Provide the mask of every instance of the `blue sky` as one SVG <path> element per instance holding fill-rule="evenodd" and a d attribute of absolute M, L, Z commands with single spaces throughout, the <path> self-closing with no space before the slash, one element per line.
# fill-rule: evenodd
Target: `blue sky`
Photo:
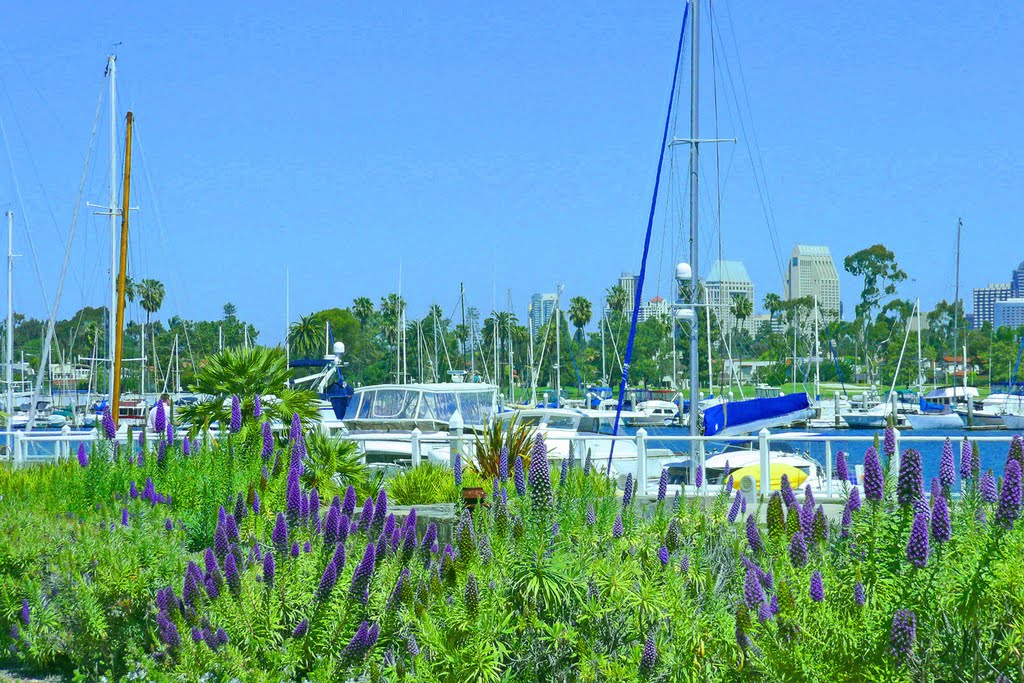
<path fill-rule="evenodd" d="M 30 229 L 42 278 L 52 296 L 82 175 L 108 53 L 117 41 L 119 101 L 137 116 L 130 271 L 165 281 L 169 292 L 162 316 L 215 317 L 228 300 L 272 342 L 283 337 L 286 265 L 291 271 L 291 314 L 347 304 L 357 295 L 379 297 L 398 288 L 399 264 L 411 315 L 421 314 L 432 301 L 454 311 L 460 282 L 466 282 L 468 302 L 485 311 L 505 305 L 508 289 L 522 319 L 530 293 L 565 284 L 565 293 L 598 299 L 623 271 L 638 268 L 683 4 L 656 0 L 644 3 L 349 3 L 248 3 L 244 10 L 215 3 L 9 3 L 2 12 L 6 33 L 0 51 L 0 103 L 15 173 L 2 155 L 0 205 L 17 213 L 16 309 L 38 315 L 44 309 L 26 232 Z M 962 274 L 964 288 L 1005 280 L 1024 254 L 1023 116 L 1024 17 L 1007 1 L 966 12 L 961 2 L 761 3 L 717 1 L 712 23 L 704 3 L 702 48 L 702 135 L 714 134 L 714 87 L 717 81 L 719 135 L 741 139 L 720 149 L 721 233 L 725 257 L 745 261 L 758 296 L 782 289 L 780 269 L 762 207 L 769 202 L 783 259 L 797 242 L 829 245 L 837 259 L 879 241 L 892 248 L 912 279 L 901 291 L 930 305 L 952 295 L 955 220 L 965 218 Z M 106 221 L 82 207 L 61 311 L 106 303 L 109 240 Z M 674 175 L 667 160 L 645 294 L 667 293 L 672 264 L 684 255 L 686 155 L 680 147 Z M 717 252 L 715 165 L 710 146 L 702 161 L 702 272 Z M 108 164 L 104 108 L 82 200 L 105 203 Z M 841 295 L 851 311 L 860 286 L 844 274 Z M 675 133 L 688 134 L 687 78 Z"/>

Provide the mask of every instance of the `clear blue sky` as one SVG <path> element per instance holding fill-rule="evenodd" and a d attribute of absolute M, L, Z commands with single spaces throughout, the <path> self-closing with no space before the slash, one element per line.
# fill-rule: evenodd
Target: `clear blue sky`
<path fill-rule="evenodd" d="M 530 294 L 565 283 L 565 293 L 598 299 L 622 271 L 638 267 L 683 4 L 657 0 L 649 2 L 561 3 L 302 3 L 9 3 L 3 11 L 4 39 L 0 51 L 0 106 L 25 207 L 19 201 L 5 152 L 0 165 L 0 205 L 18 213 L 17 309 L 39 315 L 43 307 L 25 232 L 25 212 L 49 295 L 53 294 L 103 81 L 105 57 L 117 41 L 119 99 L 137 118 L 131 271 L 165 281 L 169 295 L 161 316 L 216 317 L 228 300 L 272 342 L 283 337 L 285 267 L 290 266 L 292 314 L 347 304 L 358 294 L 377 299 L 398 286 L 399 262 L 411 315 L 420 315 L 433 300 L 453 311 L 464 280 L 470 304 L 490 311 L 495 283 L 501 308 L 509 288 L 521 319 Z M 952 295 L 955 219 L 965 218 L 962 279 L 965 288 L 1004 280 L 1024 255 L 1024 78 L 1024 18 L 1009 1 L 973 6 L 944 2 L 762 3 L 718 1 L 714 6 L 720 135 L 742 139 L 721 149 L 722 231 L 725 257 L 745 260 L 759 298 L 783 287 L 761 201 L 769 199 L 784 259 L 796 242 L 828 245 L 837 259 L 878 241 L 892 247 L 913 280 L 901 290 L 930 304 Z M 109 243 L 106 222 L 83 209 L 61 312 L 105 303 Z M 667 292 L 672 263 L 683 255 L 679 234 L 685 230 L 685 172 L 667 173 L 653 242 L 647 296 Z M 707 147 L 702 168 L 703 273 L 717 249 L 713 156 Z M 83 197 L 105 203 L 108 164 L 105 110 Z M 702 134 L 714 134 L 711 30 L 703 31 Z M 860 286 L 844 274 L 842 296 L 851 312 Z M 761 159 L 767 194 L 756 188 L 750 154 Z M 688 134 L 687 78 L 676 133 Z"/>

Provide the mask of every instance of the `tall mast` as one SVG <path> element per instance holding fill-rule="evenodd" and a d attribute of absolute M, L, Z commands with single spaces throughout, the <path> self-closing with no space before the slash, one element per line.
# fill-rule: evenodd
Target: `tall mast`
<path fill-rule="evenodd" d="M 115 353 L 113 367 L 113 390 L 111 394 L 111 414 L 116 426 L 118 422 L 118 409 L 121 387 L 121 370 L 123 355 L 123 334 L 128 244 L 128 231 L 130 188 L 131 154 L 133 115 L 129 110 L 126 117 L 126 129 L 124 171 L 122 197 L 120 248 L 120 253 L 116 297 Z"/>
<path fill-rule="evenodd" d="M 6 395 L 7 427 L 8 432 L 12 430 L 13 402 L 13 264 L 13 211 L 6 212 L 8 227 L 8 244 L 7 297 L 8 310 L 7 315 L 6 344 L 6 364 L 5 377 L 7 390 Z"/>
<path fill-rule="evenodd" d="M 601 351 L 602 373 L 602 384 L 606 384 L 608 382 L 606 370 L 606 360 L 605 337 L 605 326 L 606 306 L 603 305 L 601 315 Z M 674 385 L 676 381 L 676 376 L 674 374 L 673 381 Z M 673 322 L 675 319 L 673 316 Z"/>
<path fill-rule="evenodd" d="M 815 394 L 815 401 L 820 400 L 820 369 L 819 336 L 818 317 L 819 313 L 817 296 L 815 293 L 814 300 L 814 346 L 815 368 L 814 390 Z"/>
<path fill-rule="evenodd" d="M 922 366 L 922 353 L 921 330 L 921 320 L 920 301 L 918 298 L 915 303 L 915 307 L 917 308 L 917 344 L 918 366 L 918 382 L 919 392 L 923 397 L 924 381 Z"/>
<path fill-rule="evenodd" d="M 962 219 L 958 219 L 956 246 L 955 273 L 954 315 L 953 372 L 954 370 L 954 381 L 950 383 L 954 390 L 953 393 L 955 399 L 955 380 L 956 356 L 959 351 L 959 331 L 958 327 L 959 319 L 959 291 L 960 247 L 962 224 Z M 964 373 L 965 399 L 966 397 L 966 356 L 964 359 Z"/>
<path fill-rule="evenodd" d="M 560 311 L 560 298 L 562 291 L 562 286 L 558 284 L 555 306 L 556 338 L 556 350 L 555 367 L 556 375 L 555 398 L 555 407 L 560 407 L 560 391 L 561 387 L 560 376 L 560 320 L 561 316 Z"/>
<path fill-rule="evenodd" d="M 290 276 L 288 267 L 286 265 L 286 284 L 285 291 L 286 296 L 285 315 L 286 319 L 285 323 L 285 339 L 286 361 L 290 368 L 290 283 Z"/>
<path fill-rule="evenodd" d="M 109 87 L 109 123 L 110 131 L 109 136 L 110 148 L 109 159 L 110 165 L 109 208 L 110 246 L 110 277 L 111 295 L 108 313 L 108 348 L 111 372 L 108 379 L 109 395 L 112 399 L 115 389 L 114 369 L 116 337 L 114 314 L 117 303 L 117 215 L 118 209 L 116 192 L 117 188 L 116 145 L 116 55 L 112 54 L 108 56 L 107 72 Z M 116 410 L 112 407 L 111 412 L 116 422 Z"/>
<path fill-rule="evenodd" d="M 692 0 L 691 5 L 692 16 L 691 21 L 692 38 L 691 45 L 691 136 L 689 167 L 690 177 L 690 253 L 691 279 L 691 297 L 694 313 L 694 319 L 690 326 L 690 436 L 698 436 L 699 374 L 699 352 L 698 345 L 699 327 L 697 313 L 699 279 L 698 207 L 699 203 L 698 184 L 699 158 L 699 27 L 699 0 Z M 695 452 L 694 446 L 695 442 L 691 442 L 691 453 Z"/>
<path fill-rule="evenodd" d="M 509 388 L 509 402 L 511 406 L 515 401 L 514 388 L 514 354 L 512 340 L 512 326 L 511 322 L 512 314 L 512 299 L 510 288 L 507 293 L 508 301 L 507 336 L 508 350 L 507 354 L 508 366 Z"/>

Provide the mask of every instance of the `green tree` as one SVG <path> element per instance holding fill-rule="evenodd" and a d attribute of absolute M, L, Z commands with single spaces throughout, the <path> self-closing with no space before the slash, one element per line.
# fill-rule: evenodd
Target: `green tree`
<path fill-rule="evenodd" d="M 320 346 L 321 334 L 323 324 L 315 313 L 299 317 L 299 320 L 291 324 L 289 328 L 289 341 L 292 353 L 297 357 L 311 357 L 316 355 Z"/>
<path fill-rule="evenodd" d="M 223 306 L 223 319 L 228 320 L 235 320 L 237 313 L 237 307 L 233 303 L 229 302 Z"/>
<path fill-rule="evenodd" d="M 352 312 L 358 320 L 361 326 L 365 327 L 374 313 L 374 305 L 371 299 L 367 297 L 358 297 L 353 300 Z"/>
<path fill-rule="evenodd" d="M 626 293 L 621 285 L 616 284 L 609 288 L 606 293 L 606 302 L 607 308 L 618 313 L 622 313 L 625 309 L 626 305 Z"/>
<path fill-rule="evenodd" d="M 877 366 L 877 347 L 869 342 L 871 335 L 871 327 L 875 309 L 879 308 L 884 300 L 896 294 L 898 283 L 907 279 L 907 274 L 899 266 L 893 252 L 881 244 L 876 244 L 847 256 L 844 260 L 844 269 L 854 276 L 863 278 L 860 300 L 855 309 L 856 316 L 859 326 L 859 337 L 864 353 L 865 363 L 868 368 L 869 376 L 874 377 L 874 372 Z"/>
<path fill-rule="evenodd" d="M 731 313 L 736 319 L 739 327 L 743 327 L 743 322 L 753 314 L 753 305 L 752 301 L 742 294 L 733 298 L 731 309 Z"/>
<path fill-rule="evenodd" d="M 571 299 L 568 314 L 569 318 L 576 330 L 576 341 L 577 345 L 583 345 L 583 329 L 592 320 L 592 304 L 588 299 L 582 296 L 576 296 Z"/>
<path fill-rule="evenodd" d="M 774 328 L 774 316 L 781 311 L 783 302 L 781 297 L 778 294 L 769 292 L 765 295 L 763 300 L 763 304 L 769 315 L 769 322 L 770 328 Z"/>

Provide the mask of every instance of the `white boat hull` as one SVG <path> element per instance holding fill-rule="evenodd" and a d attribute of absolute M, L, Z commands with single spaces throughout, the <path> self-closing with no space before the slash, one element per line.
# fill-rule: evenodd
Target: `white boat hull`
<path fill-rule="evenodd" d="M 1002 416 L 1003 422 L 1007 428 L 1016 431 L 1024 431 L 1024 414 L 1020 415 L 1012 415 L 1008 414 Z"/>
<path fill-rule="evenodd" d="M 846 414 L 841 416 L 843 421 L 851 428 L 856 429 L 877 429 L 884 428 L 887 423 L 887 415 L 857 414 Z"/>
<path fill-rule="evenodd" d="M 912 429 L 917 430 L 931 430 L 952 429 L 957 430 L 963 428 L 963 423 L 958 415 L 954 413 L 940 414 L 908 414 L 905 416 Z"/>

